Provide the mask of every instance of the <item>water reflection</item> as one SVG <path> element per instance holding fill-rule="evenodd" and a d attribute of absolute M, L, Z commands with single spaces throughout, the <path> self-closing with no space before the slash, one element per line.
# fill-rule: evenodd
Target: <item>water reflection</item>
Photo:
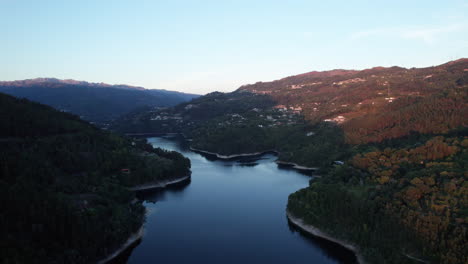
<path fill-rule="evenodd" d="M 288 224 L 289 230 L 293 233 L 299 233 L 302 238 L 303 238 L 304 242 L 308 243 L 312 246 L 320 249 L 330 258 L 335 260 L 340 263 L 348 263 L 353 264 L 351 263 L 358 264 L 356 257 L 353 252 L 338 244 L 334 242 L 327 240 L 323 238 L 312 235 L 298 228 L 286 217 Z"/>
<path fill-rule="evenodd" d="M 140 245 L 142 241 L 142 239 L 138 239 L 138 240 L 116 257 L 107 263 L 110 264 L 124 264 L 128 263 L 128 261 L 134 249 Z"/>
<path fill-rule="evenodd" d="M 136 193 L 136 197 L 141 200 L 143 200 L 146 202 L 155 203 L 158 201 L 164 201 L 166 198 L 167 194 L 177 195 L 177 193 L 181 193 L 182 192 L 189 186 L 191 182 L 191 178 L 187 178 L 189 179 L 167 186 L 166 188 L 158 188 L 143 190 L 141 190 Z"/>

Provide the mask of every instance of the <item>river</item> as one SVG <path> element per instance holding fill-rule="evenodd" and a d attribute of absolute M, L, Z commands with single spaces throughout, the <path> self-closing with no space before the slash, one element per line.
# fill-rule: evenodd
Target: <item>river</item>
<path fill-rule="evenodd" d="M 334 243 L 302 233 L 288 222 L 285 211 L 288 195 L 307 186 L 312 177 L 290 169 L 282 169 L 275 163 L 276 157 L 272 155 L 265 155 L 257 160 L 231 161 L 212 160 L 189 150 L 180 140 L 158 137 L 147 139 L 153 146 L 180 152 L 192 161 L 192 178 L 190 182 L 181 185 L 139 194 L 148 212 L 143 239 L 114 262 L 138 264 L 147 263 L 265 263 L 273 264 L 278 263 L 290 264 L 295 263 L 357 263 L 353 253 Z"/>

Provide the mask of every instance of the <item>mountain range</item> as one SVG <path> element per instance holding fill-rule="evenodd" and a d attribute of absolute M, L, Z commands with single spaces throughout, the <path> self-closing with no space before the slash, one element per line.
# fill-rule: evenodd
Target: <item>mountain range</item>
<path fill-rule="evenodd" d="M 312 126 L 320 124 L 334 124 L 343 132 L 343 141 L 350 145 L 376 143 L 408 136 L 414 133 L 429 134 L 446 133 L 454 129 L 467 126 L 468 109 L 467 105 L 468 59 L 460 59 L 437 66 L 425 68 L 379 67 L 360 71 L 352 70 L 337 70 L 322 72 L 311 72 L 288 77 L 270 82 L 260 82 L 243 86 L 231 93 L 212 93 L 177 106 L 159 111 L 139 111 L 123 117 L 113 123 L 117 130 L 129 132 L 182 131 L 189 136 L 201 128 L 210 126 L 210 131 L 222 131 L 225 127 L 220 120 L 230 118 L 234 114 L 250 118 L 238 123 L 247 128 L 247 120 L 257 120 L 249 126 L 258 132 L 289 125 L 285 118 L 272 118 L 276 115 L 284 116 L 293 114 L 303 119 L 305 124 Z M 213 143 L 214 150 L 220 151 L 221 145 Z M 265 121 L 268 126 L 257 127 Z M 209 123 L 216 120 L 217 124 Z M 248 145 L 246 149 L 254 146 Z"/>
<path fill-rule="evenodd" d="M 139 87 L 124 85 L 111 85 L 103 83 L 91 83 L 83 81 L 69 80 L 63 80 L 52 78 L 38 78 L 25 80 L 0 82 L 0 92 L 12 95 L 16 97 L 29 99 L 38 102 L 52 106 L 61 111 L 70 112 L 79 116 L 86 120 L 98 123 L 105 123 L 122 115 L 143 107 L 169 107 L 195 98 L 199 95 L 164 90 L 150 89 Z"/>

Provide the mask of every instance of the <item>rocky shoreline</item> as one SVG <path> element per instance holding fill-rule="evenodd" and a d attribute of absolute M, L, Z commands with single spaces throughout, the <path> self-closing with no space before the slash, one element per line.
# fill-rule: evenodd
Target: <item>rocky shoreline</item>
<path fill-rule="evenodd" d="M 274 150 L 270 150 L 252 153 L 244 153 L 228 155 L 224 155 L 217 153 L 212 152 L 204 150 L 197 149 L 192 147 L 190 147 L 190 151 L 191 150 L 198 153 L 211 155 L 216 157 L 220 159 L 226 159 L 226 160 L 238 158 L 249 157 L 257 157 L 265 154 L 272 153 L 278 154 L 278 152 Z"/>
<path fill-rule="evenodd" d="M 139 185 L 132 187 L 129 188 L 129 190 L 134 191 L 139 191 L 153 189 L 160 188 L 164 188 L 170 185 L 179 183 L 190 179 L 192 177 L 189 175 L 187 176 L 185 176 L 175 179 L 161 181 Z"/>
<path fill-rule="evenodd" d="M 250 153 L 244 153 L 228 155 L 224 155 L 217 153 L 190 147 L 190 150 L 201 154 L 205 154 L 213 156 L 220 159 L 229 160 L 237 158 L 256 157 L 257 157 L 261 156 L 265 154 L 272 153 L 279 156 L 279 152 L 276 150 L 270 150 L 258 152 Z M 305 171 L 315 171 L 319 169 L 316 167 L 308 167 L 300 165 L 296 163 L 278 160 L 274 162 L 280 165 L 289 166 L 294 169 Z"/>
<path fill-rule="evenodd" d="M 319 169 L 316 167 L 310 167 L 302 166 L 296 163 L 291 162 L 287 162 L 278 160 L 275 162 L 280 165 L 283 165 L 290 166 L 295 169 L 300 170 L 315 171 Z"/>
<path fill-rule="evenodd" d="M 280 152 L 276 150 L 268 150 L 250 153 L 243 153 L 227 155 L 224 155 L 217 153 L 191 147 L 189 147 L 190 150 L 200 154 L 210 155 L 219 159 L 228 160 L 239 158 L 259 157 L 260 156 L 271 153 L 277 155 L 279 155 Z M 303 166 L 293 162 L 289 162 L 279 160 L 275 161 L 278 165 L 289 166 L 294 169 L 305 171 L 315 171 L 319 169 L 316 167 L 311 167 Z M 169 135 L 171 136 L 176 135 L 180 135 L 189 142 L 193 140 L 187 138 L 184 134 L 180 133 L 142 133 L 138 134 L 137 132 L 132 134 L 125 134 L 131 136 L 152 136 L 150 135 L 157 136 Z"/>
<path fill-rule="evenodd" d="M 98 264 L 102 264 L 106 263 L 110 261 L 121 254 L 123 252 L 143 237 L 144 233 L 144 224 L 142 224 L 142 225 L 138 231 L 130 235 L 130 236 L 125 243 L 105 258 L 97 262 Z"/>
<path fill-rule="evenodd" d="M 292 215 L 290 212 L 286 211 L 286 213 L 287 217 L 292 224 L 297 227 L 306 232 L 318 237 L 320 237 L 338 244 L 354 252 L 355 255 L 359 264 L 366 264 L 363 257 L 362 257 L 357 246 L 348 242 L 335 238 L 326 233 L 319 229 L 311 225 L 304 223 L 304 221 L 303 220 Z"/>

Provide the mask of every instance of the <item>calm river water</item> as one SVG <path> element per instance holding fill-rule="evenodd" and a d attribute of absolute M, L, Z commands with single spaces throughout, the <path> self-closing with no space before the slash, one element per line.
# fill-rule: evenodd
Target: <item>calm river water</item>
<path fill-rule="evenodd" d="M 285 212 L 288 195 L 307 186 L 311 177 L 292 170 L 278 168 L 275 155 L 265 155 L 258 160 L 230 161 L 210 160 L 187 149 L 181 141 L 161 137 L 147 138 L 153 146 L 180 152 L 192 161 L 192 180 L 182 185 L 140 194 L 148 211 L 145 234 L 140 243 L 119 258 L 118 262 L 139 263 L 265 263 L 273 264 L 278 263 L 290 264 L 297 263 L 356 263 L 354 255 L 342 247 L 328 241 L 303 234 L 288 223 Z"/>

